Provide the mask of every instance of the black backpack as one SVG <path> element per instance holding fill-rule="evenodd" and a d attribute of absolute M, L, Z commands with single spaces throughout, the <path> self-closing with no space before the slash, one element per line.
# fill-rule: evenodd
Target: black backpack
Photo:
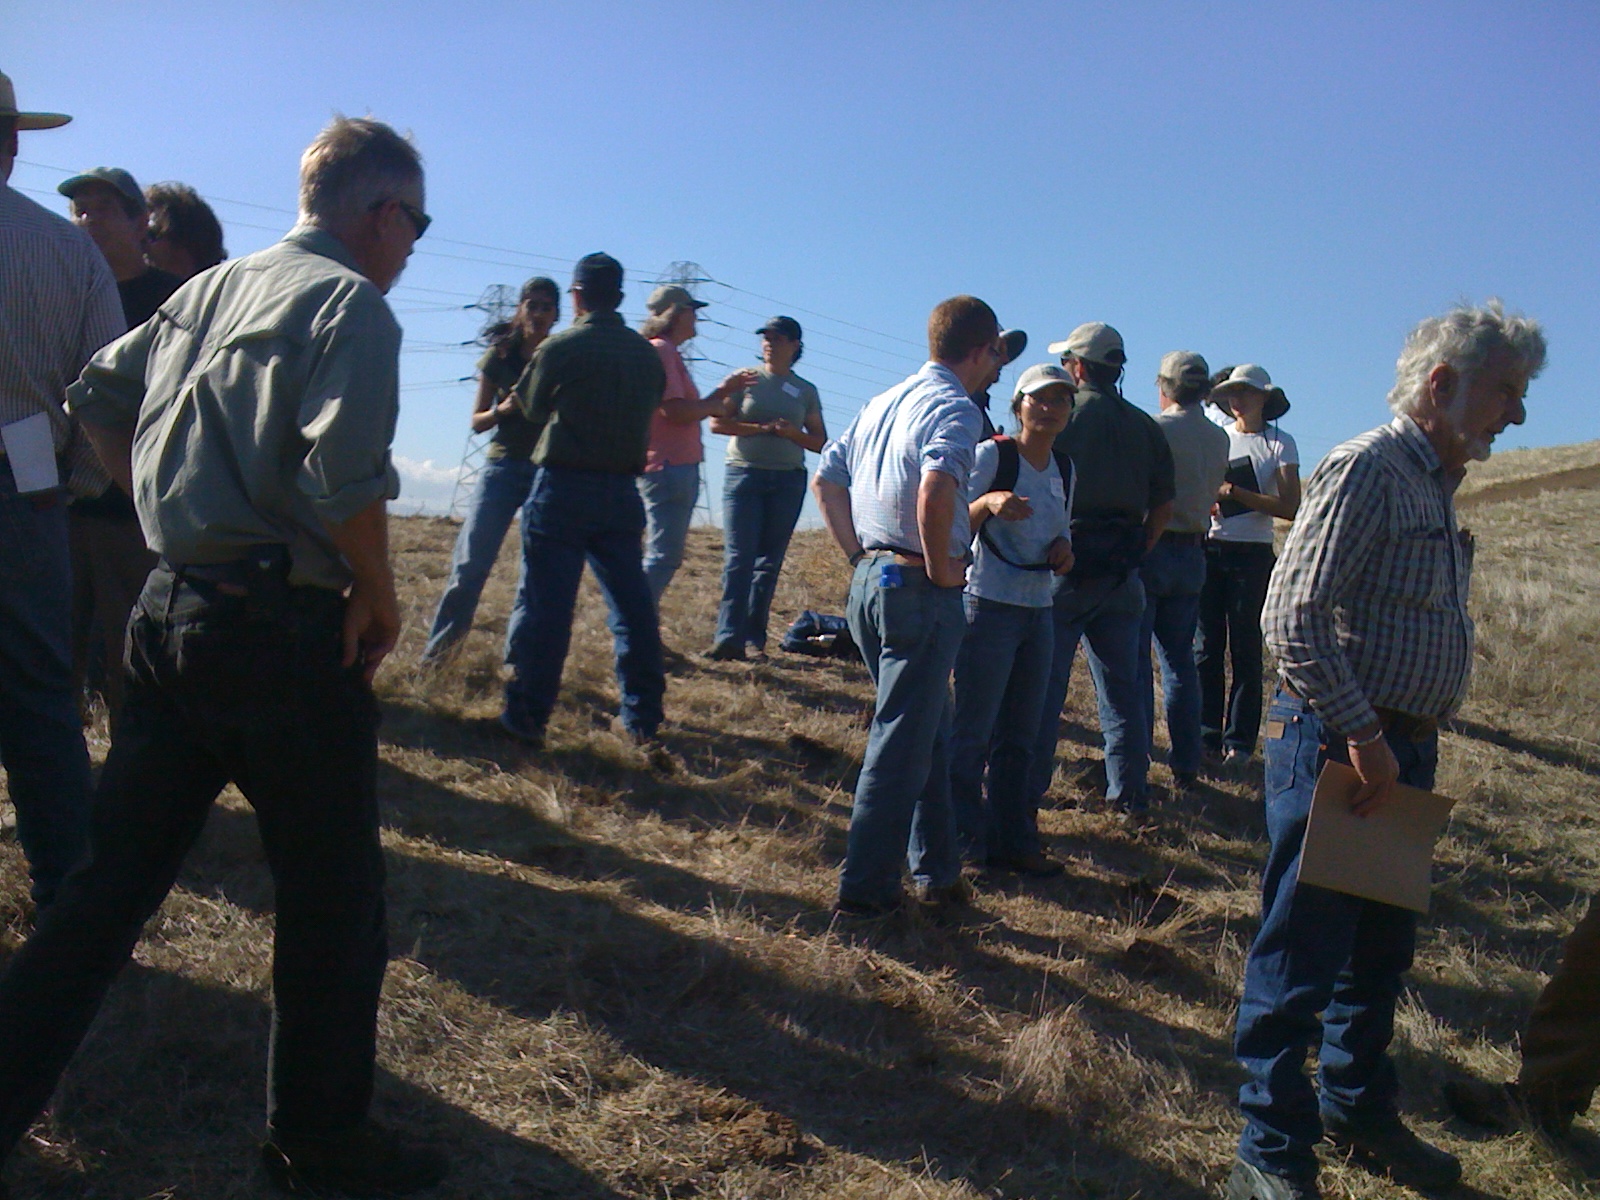
<path fill-rule="evenodd" d="M 986 493 L 1014 491 L 1020 472 L 1020 450 L 1015 440 L 1004 434 L 995 434 L 991 439 L 998 450 L 999 458 L 995 476 Z M 979 530 L 979 536 L 987 549 L 1001 561 L 1017 569 L 1032 571 L 1051 570 L 1049 562 L 1030 564 L 1015 562 L 1003 553 L 989 534 L 987 520 Z M 1063 505 L 1070 503 L 1074 470 L 1070 457 L 1065 451 L 1052 447 L 1052 454 L 1063 482 Z"/>

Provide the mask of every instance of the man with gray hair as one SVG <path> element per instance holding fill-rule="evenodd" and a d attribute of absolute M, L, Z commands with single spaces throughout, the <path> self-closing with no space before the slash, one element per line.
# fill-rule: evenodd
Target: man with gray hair
<path fill-rule="evenodd" d="M 10 1152 L 43 1107 L 149 918 L 167 894 L 219 791 L 233 781 L 254 807 L 277 898 L 268 1128 L 261 1155 L 271 1182 L 286 1190 L 393 1196 L 431 1185 L 443 1175 L 442 1159 L 369 1122 L 376 1044 L 376 1011 L 388 953 L 376 789 L 376 708 L 370 680 L 399 633 L 398 606 L 387 551 L 386 503 L 398 490 L 389 450 L 396 422 L 399 327 L 384 299 L 426 226 L 421 159 L 408 141 L 377 121 L 335 119 L 301 158 L 300 223 L 278 244 L 197 277 L 149 321 L 99 352 L 68 397 L 109 473 L 133 496 L 148 544 L 160 555 L 130 620 L 126 706 L 96 794 L 88 862 L 74 872 L 0 982 L 0 1159 Z"/>
<path fill-rule="evenodd" d="M 1262 625 L 1281 674 L 1266 726 L 1266 816 L 1271 846 L 1263 875 L 1262 922 L 1246 964 L 1234 1049 L 1251 1076 L 1239 1095 L 1246 1122 L 1228 1189 L 1230 1200 L 1287 1200 L 1317 1196 L 1315 1145 L 1325 1134 L 1365 1164 L 1424 1191 L 1448 1187 L 1460 1177 L 1459 1161 L 1412 1134 L 1397 1114 L 1398 1080 L 1387 1052 L 1402 975 L 1412 963 L 1416 916 L 1409 910 L 1297 882 L 1301 846 L 1317 777 L 1328 759 L 1351 765 L 1362 780 L 1352 808 L 1362 816 L 1389 802 L 1395 782 L 1431 789 L 1436 768 L 1438 724 L 1464 701 L 1473 658 L 1473 627 L 1467 608 L 1473 541 L 1457 527 L 1452 498 L 1469 462 L 1487 458 L 1495 435 L 1524 420 L 1524 391 L 1545 364 L 1546 344 L 1539 325 L 1490 303 L 1482 308 L 1459 308 L 1421 323 L 1406 340 L 1389 400 L 1395 419 L 1334 449 L 1315 470 L 1269 587 Z M 1320 1088 L 1314 1091 L 1303 1061 L 1318 1046 Z"/>
<path fill-rule="evenodd" d="M 0 673 L 0 755 L 32 879 L 32 899 L 42 908 L 52 902 L 61 881 L 86 850 L 91 770 L 72 682 L 68 487 L 81 494 L 106 487 L 106 476 L 64 410 L 65 390 L 92 354 L 126 329 L 112 275 L 87 235 L 8 185 L 18 148 L 18 132 L 56 128 L 72 120 L 65 114 L 19 111 L 11 80 L 0 73 L 0 436 Z"/>

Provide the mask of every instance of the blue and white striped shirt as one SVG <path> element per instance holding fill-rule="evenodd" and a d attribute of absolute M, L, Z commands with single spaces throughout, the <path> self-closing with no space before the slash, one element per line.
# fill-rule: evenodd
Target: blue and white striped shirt
<path fill-rule="evenodd" d="M 0 426 L 45 412 L 50 418 L 56 451 L 71 453 L 71 483 L 82 494 L 99 494 L 110 482 L 85 438 L 75 437 L 64 406 L 65 392 L 94 353 L 126 330 L 118 292 L 106 261 L 85 232 L 10 187 L 0 183 Z"/>
<path fill-rule="evenodd" d="M 1454 486 L 1423 430 L 1406 416 L 1337 446 L 1314 470 L 1270 583 L 1262 619 L 1264 636 L 1290 686 L 1334 729 L 1347 736 L 1377 721 L 1376 706 L 1422 717 L 1446 717 L 1465 700 L 1474 652 L 1474 627 L 1467 610 L 1472 553 L 1457 529 L 1453 505 Z"/>
<path fill-rule="evenodd" d="M 966 556 L 971 536 L 966 500 L 976 444 L 982 433 L 982 414 L 952 370 L 932 360 L 901 384 L 869 401 L 844 432 L 824 447 L 818 477 L 849 489 L 855 532 L 864 548 L 897 548 L 923 554 L 917 522 L 917 495 L 923 473 L 937 470 L 955 478 L 956 504 L 946 555 L 955 559 Z"/>

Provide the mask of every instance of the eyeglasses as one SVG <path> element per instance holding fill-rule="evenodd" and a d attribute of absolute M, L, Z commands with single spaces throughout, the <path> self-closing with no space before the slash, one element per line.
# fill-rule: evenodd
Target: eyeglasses
<path fill-rule="evenodd" d="M 415 230 L 416 238 L 420 239 L 431 225 L 433 218 L 417 207 L 408 202 L 395 197 L 391 197 L 383 200 L 376 201 L 369 207 L 369 211 L 377 211 L 391 201 L 396 204 L 412 223 Z"/>

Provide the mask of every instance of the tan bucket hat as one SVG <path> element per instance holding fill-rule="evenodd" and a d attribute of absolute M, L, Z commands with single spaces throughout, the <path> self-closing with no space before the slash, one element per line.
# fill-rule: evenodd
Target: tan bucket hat
<path fill-rule="evenodd" d="M 16 101 L 15 89 L 9 77 L 0 72 L 0 118 L 15 118 L 17 130 L 36 130 L 54 128 L 64 125 L 73 119 L 67 114 L 19 111 Z"/>
<path fill-rule="evenodd" d="M 1269 375 L 1263 367 L 1255 364 L 1244 364 L 1234 367 L 1228 377 L 1213 388 L 1210 397 L 1211 402 L 1228 414 L 1234 415 L 1229 398 L 1231 394 L 1246 389 L 1254 389 L 1265 393 L 1266 397 L 1263 408 L 1263 419 L 1268 422 L 1277 420 L 1289 410 L 1290 405 L 1282 389 L 1273 384 Z"/>

